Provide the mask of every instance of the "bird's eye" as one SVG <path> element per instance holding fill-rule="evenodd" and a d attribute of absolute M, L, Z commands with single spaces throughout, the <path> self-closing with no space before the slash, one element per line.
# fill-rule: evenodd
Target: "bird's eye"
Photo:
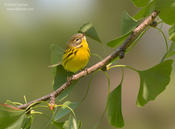
<path fill-rule="evenodd" d="M 81 39 L 77 39 L 74 41 L 79 41 Z"/>

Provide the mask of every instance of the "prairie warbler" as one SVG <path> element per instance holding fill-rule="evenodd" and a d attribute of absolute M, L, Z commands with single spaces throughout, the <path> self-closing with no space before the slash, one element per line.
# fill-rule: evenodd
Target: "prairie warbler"
<path fill-rule="evenodd" d="M 62 64 L 65 70 L 72 72 L 76 72 L 84 68 L 87 64 L 89 60 L 90 56 L 90 52 L 87 41 L 86 42 L 86 38 L 85 35 L 81 33 L 76 33 L 78 34 L 74 34 L 69 41 L 66 49 L 62 58 Z"/>

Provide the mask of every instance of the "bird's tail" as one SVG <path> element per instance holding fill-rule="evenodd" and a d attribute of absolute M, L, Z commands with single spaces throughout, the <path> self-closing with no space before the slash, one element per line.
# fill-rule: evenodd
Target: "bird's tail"
<path fill-rule="evenodd" d="M 56 67 L 62 63 L 56 63 L 58 64 L 49 65 L 48 68 L 52 68 Z"/>

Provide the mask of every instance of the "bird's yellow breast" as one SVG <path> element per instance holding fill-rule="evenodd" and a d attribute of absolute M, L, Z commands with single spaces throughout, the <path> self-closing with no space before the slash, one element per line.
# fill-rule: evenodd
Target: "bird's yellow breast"
<path fill-rule="evenodd" d="M 72 72 L 76 72 L 84 68 L 87 64 L 89 60 L 90 56 L 90 51 L 88 47 L 88 45 L 85 38 L 84 40 L 83 38 L 81 45 L 82 46 L 78 48 L 74 47 L 72 50 L 74 51 L 72 53 L 74 54 L 70 55 L 69 59 L 65 59 L 67 55 L 66 52 L 63 57 L 63 61 L 62 64 L 65 70 Z"/>

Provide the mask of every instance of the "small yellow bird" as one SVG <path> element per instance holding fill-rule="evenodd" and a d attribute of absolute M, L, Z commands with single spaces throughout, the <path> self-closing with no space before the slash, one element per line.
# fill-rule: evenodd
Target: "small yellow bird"
<path fill-rule="evenodd" d="M 74 72 L 74 73 L 84 68 L 87 64 L 89 60 L 90 56 L 90 52 L 87 41 L 86 42 L 86 38 L 85 35 L 81 33 L 78 33 L 73 35 L 68 43 L 67 47 L 62 58 L 62 65 L 64 68 L 66 70 L 70 72 Z"/>

